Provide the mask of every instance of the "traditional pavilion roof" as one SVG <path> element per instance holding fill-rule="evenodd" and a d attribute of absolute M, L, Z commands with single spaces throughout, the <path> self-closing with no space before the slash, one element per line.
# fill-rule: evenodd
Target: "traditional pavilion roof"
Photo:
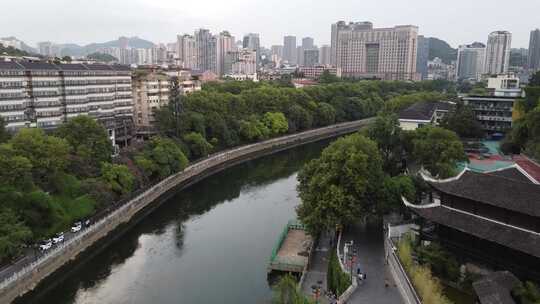
<path fill-rule="evenodd" d="M 447 102 L 418 102 L 414 104 L 403 110 L 399 114 L 399 119 L 408 120 L 414 120 L 431 121 L 434 111 L 448 111 L 452 108 L 452 104 Z"/>
<path fill-rule="evenodd" d="M 466 170 L 456 177 L 445 180 L 438 180 L 430 179 L 426 181 L 440 192 L 490 205 L 509 210 L 537 217 L 540 217 L 540 185 L 537 184 L 521 170 L 517 166 L 488 173 L 478 173 L 468 170 Z"/>
<path fill-rule="evenodd" d="M 431 221 L 475 236 L 531 255 L 540 258 L 540 233 L 512 226 L 483 217 L 440 205 L 436 206 L 424 206 L 420 205 L 416 207 L 410 204 L 407 204 L 420 216 Z"/>

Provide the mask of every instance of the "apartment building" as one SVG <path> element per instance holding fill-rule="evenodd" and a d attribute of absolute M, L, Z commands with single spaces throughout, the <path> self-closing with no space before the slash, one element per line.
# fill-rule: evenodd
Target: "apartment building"
<path fill-rule="evenodd" d="M 0 62 L 0 114 L 7 123 L 7 129 L 14 131 L 23 127 L 35 127 L 47 129 L 54 129 L 69 119 L 78 115 L 90 115 L 102 123 L 108 130 L 114 144 L 128 144 L 131 137 L 131 132 L 133 128 L 133 104 L 131 88 L 131 71 L 129 67 L 118 65 L 86 64 L 54 64 L 45 62 L 12 61 L 8 62 Z"/>
<path fill-rule="evenodd" d="M 418 27 L 410 25 L 398 26 L 390 28 L 373 28 L 372 24 L 368 22 L 352 23 L 346 26 L 342 24 L 336 34 L 335 49 L 336 47 L 336 67 L 340 69 L 343 77 L 352 78 L 377 78 L 385 80 L 417 80 L 421 77 L 416 73 L 417 43 Z"/>
<path fill-rule="evenodd" d="M 170 78 L 166 74 L 154 71 L 136 71 L 132 84 L 135 115 L 134 119 L 135 125 L 137 129 L 153 127 L 155 123 L 155 111 L 162 107 L 168 105 L 170 93 L 171 83 Z"/>
<path fill-rule="evenodd" d="M 459 46 L 458 50 L 457 63 L 457 76 L 458 80 L 470 80 L 479 81 L 484 71 L 484 66 L 486 46 L 484 44 L 477 42 L 467 45 L 463 45 Z"/>
<path fill-rule="evenodd" d="M 472 108 L 477 120 L 480 122 L 484 130 L 489 133 L 496 133 L 508 131 L 512 127 L 513 119 L 513 107 L 516 100 L 522 96 L 522 92 L 520 85 L 519 78 L 513 75 L 498 75 L 488 79 L 488 84 L 487 88 L 490 94 L 486 96 L 480 95 L 463 96 L 464 103 L 470 105 Z"/>
<path fill-rule="evenodd" d="M 484 66 L 485 70 L 485 74 L 493 75 L 506 73 L 508 72 L 510 56 L 511 44 L 512 36 L 510 32 L 506 31 L 495 31 L 489 34 L 486 49 L 485 65 Z"/>

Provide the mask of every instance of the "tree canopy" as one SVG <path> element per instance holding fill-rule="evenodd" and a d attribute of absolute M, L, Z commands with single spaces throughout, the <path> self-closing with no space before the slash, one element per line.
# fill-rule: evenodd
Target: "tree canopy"
<path fill-rule="evenodd" d="M 456 166 L 457 162 L 464 162 L 468 161 L 462 144 L 458 137 L 454 132 L 438 127 L 427 126 L 416 130 L 412 136 L 412 157 L 417 161 L 434 176 L 445 178 L 456 175 Z"/>
<path fill-rule="evenodd" d="M 375 143 L 367 138 L 359 134 L 354 134 L 337 140 L 324 150 L 320 158 L 312 161 L 302 168 L 298 176 L 299 183 L 298 190 L 302 203 L 297 209 L 298 217 L 313 232 L 334 228 L 336 224 L 345 224 L 353 221 L 363 215 L 372 215 L 378 213 L 377 199 L 384 177 L 382 162 Z"/>
<path fill-rule="evenodd" d="M 458 102 L 455 108 L 446 115 L 444 117 L 440 125 L 442 127 L 455 132 L 459 136 L 463 138 L 482 138 L 484 134 L 482 126 L 477 120 L 471 107 L 468 105 L 463 104 L 463 102 Z"/>

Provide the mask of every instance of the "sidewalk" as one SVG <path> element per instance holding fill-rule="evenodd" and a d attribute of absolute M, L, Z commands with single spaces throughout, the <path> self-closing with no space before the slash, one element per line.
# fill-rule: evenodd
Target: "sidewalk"
<path fill-rule="evenodd" d="M 324 291 L 327 291 L 326 277 L 328 261 L 331 251 L 330 241 L 332 235 L 328 235 L 323 233 L 319 239 L 318 244 L 314 251 L 311 262 L 303 283 L 301 287 L 304 294 L 309 296 L 313 300 L 314 296 L 312 288 L 313 285 L 321 286 L 321 294 L 317 303 L 327 304 L 329 303 L 328 299 L 324 295 Z"/>
<path fill-rule="evenodd" d="M 384 248 L 384 237 L 381 223 L 365 225 L 359 224 L 346 228 L 343 233 L 340 252 L 343 252 L 343 244 L 352 240 L 357 251 L 357 262 L 360 267 L 362 273 L 366 273 L 367 277 L 365 281 L 359 283 L 359 286 L 348 301 L 349 304 L 355 303 L 386 304 L 399 304 L 403 303 L 400 293 L 393 281 L 388 268 L 385 263 Z M 388 287 L 385 286 L 387 281 Z"/>

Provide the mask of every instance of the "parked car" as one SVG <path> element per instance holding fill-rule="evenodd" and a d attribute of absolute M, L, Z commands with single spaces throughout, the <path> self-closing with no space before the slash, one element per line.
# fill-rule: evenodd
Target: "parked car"
<path fill-rule="evenodd" d="M 52 238 L 53 244 L 57 244 L 64 241 L 64 234 L 63 232 L 61 233 L 56 234 L 56 236 Z"/>
<path fill-rule="evenodd" d="M 81 222 L 77 222 L 71 227 L 71 231 L 75 233 L 76 232 L 80 231 L 82 228 L 82 224 Z"/>
<path fill-rule="evenodd" d="M 42 244 L 39 245 L 39 247 L 41 251 L 45 251 L 51 248 L 52 246 L 52 241 L 49 239 L 42 241 Z"/>

